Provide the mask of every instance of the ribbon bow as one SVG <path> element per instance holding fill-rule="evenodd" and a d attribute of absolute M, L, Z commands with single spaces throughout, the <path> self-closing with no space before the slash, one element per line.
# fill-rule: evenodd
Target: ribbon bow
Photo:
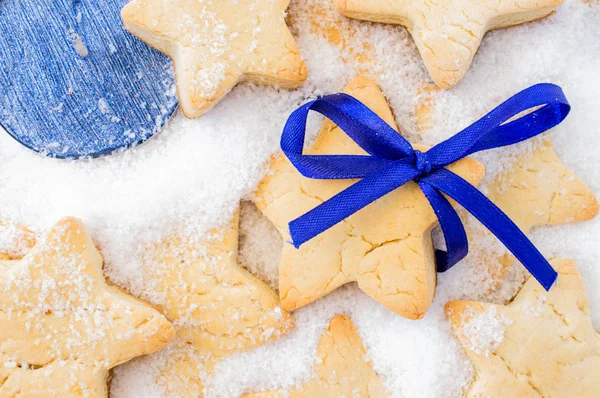
<path fill-rule="evenodd" d="M 511 219 L 472 185 L 444 167 L 476 152 L 515 144 L 540 134 L 562 122 L 570 112 L 570 106 L 561 88 L 552 84 L 537 84 L 516 94 L 470 126 L 425 152 L 415 150 L 412 145 L 377 115 L 355 98 L 345 94 L 328 95 L 307 103 L 293 112 L 286 123 L 281 140 L 281 148 L 296 169 L 305 177 L 316 179 L 356 179 L 360 180 L 315 208 L 289 223 L 290 236 L 296 248 L 350 216 L 369 204 L 410 181 L 416 182 L 433 208 L 441 226 L 447 251 L 436 250 L 436 260 L 439 273 L 446 271 L 466 256 L 468 252 L 467 236 L 459 216 L 443 194 L 453 199 L 473 215 L 498 238 L 548 291 L 557 278 L 557 274 L 544 257 Z M 369 155 L 303 155 L 307 117 L 310 110 L 321 113 L 336 124 Z M 536 107 L 540 108 L 514 120 L 510 120 L 519 114 Z"/>

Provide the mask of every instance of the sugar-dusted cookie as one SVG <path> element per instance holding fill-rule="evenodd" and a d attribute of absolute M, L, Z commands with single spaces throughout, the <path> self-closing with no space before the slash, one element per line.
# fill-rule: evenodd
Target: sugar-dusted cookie
<path fill-rule="evenodd" d="M 530 150 L 516 156 L 511 162 L 487 187 L 487 196 L 495 203 L 525 232 L 537 226 L 572 223 L 589 220 L 598 215 L 599 205 L 593 192 L 556 156 L 548 139 L 536 145 Z M 509 267 L 516 259 L 504 246 L 494 245 L 486 245 L 486 249 L 494 246 L 494 250 L 472 250 L 471 256 L 475 256 L 477 264 L 489 271 L 491 289 L 499 284 Z M 467 234 L 474 239 L 487 240 L 495 239 L 490 232 L 475 221 L 467 224 Z"/>
<path fill-rule="evenodd" d="M 551 262 L 560 275 L 554 287 L 547 293 L 533 277 L 529 280 L 511 303 L 506 306 L 501 306 L 469 301 L 454 301 L 446 304 L 446 313 L 452 323 L 453 330 L 464 347 L 475 368 L 475 379 L 468 393 L 468 397 L 600 397 L 600 336 L 593 328 L 589 314 L 589 309 L 582 280 L 572 260 L 556 260 Z"/>
<path fill-rule="evenodd" d="M 126 29 L 148 44 L 169 56 L 174 62 L 178 93 L 182 110 L 187 117 L 195 118 L 204 114 L 222 98 L 238 83 L 244 80 L 287 88 L 296 88 L 307 78 L 307 70 L 296 44 L 284 20 L 289 0 L 133 0 L 122 9 L 122 18 Z"/>
<path fill-rule="evenodd" d="M 598 201 L 594 194 L 555 154 L 550 139 L 535 139 L 529 149 L 504 160 L 505 166 L 485 188 L 488 198 L 495 203 L 526 233 L 536 226 L 564 224 L 590 220 L 598 214 L 599 206 Z M 483 226 L 466 211 L 458 210 L 465 223 L 465 228 L 470 242 L 486 242 L 470 246 L 468 261 L 485 272 L 485 282 L 489 289 L 495 289 L 503 279 L 510 266 L 514 263 L 515 257 Z M 415 110 L 417 125 L 422 132 L 426 132 L 431 127 L 434 120 L 432 113 L 435 106 L 433 94 L 440 89 L 426 85 L 421 89 L 422 103 Z"/>
<path fill-rule="evenodd" d="M 280 296 L 283 308 L 292 310 L 312 302 L 346 283 L 357 281 L 360 288 L 373 298 L 398 314 L 413 319 L 421 318 L 430 306 L 436 285 L 436 271 L 430 233 L 437 219 L 426 198 L 415 183 L 410 182 L 378 200 L 296 249 L 289 243 L 284 244 L 280 268 Z M 287 224 L 356 182 L 356 180 L 319 180 L 303 178 L 282 153 L 272 159 L 269 172 L 257 188 L 255 204 L 278 229 L 286 242 L 291 241 Z M 317 139 L 305 152 L 311 154 L 365 154 L 362 149 L 332 122 L 326 121 Z M 344 90 L 364 103 L 397 130 L 392 113 L 379 87 L 367 77 L 357 77 Z M 450 166 L 453 171 L 476 185 L 483 177 L 484 167 L 473 159 L 464 159 Z"/>
<path fill-rule="evenodd" d="M 102 270 L 102 258 L 81 222 L 73 218 L 66 218 L 59 222 L 21 261 L 3 261 L 0 271 L 0 397 L 107 397 L 107 377 L 111 368 L 135 357 L 160 350 L 174 337 L 174 329 L 164 316 L 148 305 L 106 283 Z"/>
<path fill-rule="evenodd" d="M 451 0 L 443 1 L 421 0 L 335 0 L 338 11 L 348 17 L 370 21 L 403 25 L 407 28 L 413 37 L 430 75 L 437 85 L 443 88 L 448 88 L 458 83 L 467 71 L 485 33 L 490 30 L 532 21 L 552 14 L 564 0 Z"/>
<path fill-rule="evenodd" d="M 13 222 L 5 220 L 0 220 L 0 260 L 16 260 L 21 258 L 34 247 L 36 241 L 36 237 L 35 233 L 25 227 Z"/>
<path fill-rule="evenodd" d="M 380 398 L 391 395 L 385 389 L 383 381 L 373 369 L 371 363 L 367 361 L 365 348 L 355 327 L 348 317 L 339 315 L 331 320 L 328 328 L 322 336 L 317 349 L 319 360 L 316 362 L 314 372 L 316 376 L 300 387 L 291 389 L 287 391 L 274 391 L 250 394 L 244 398 L 296 398 L 307 397 L 316 398 L 339 397 L 373 397 Z"/>
<path fill-rule="evenodd" d="M 550 141 L 546 140 L 539 144 L 530 151 L 518 156 L 508 170 L 496 176 L 494 181 L 488 188 L 488 196 L 505 211 L 507 215 L 517 223 L 521 229 L 528 230 L 535 226 L 559 224 L 589 220 L 598 214 L 599 206 L 597 199 L 594 194 L 557 156 L 553 150 Z"/>
<path fill-rule="evenodd" d="M 157 282 L 155 289 L 163 297 L 161 307 L 175 326 L 179 343 L 172 347 L 165 367 L 158 381 L 169 393 L 178 396 L 198 397 L 204 389 L 203 379 L 219 359 L 231 354 L 248 350 L 276 339 L 289 332 L 293 327 L 293 317 L 280 308 L 277 295 L 270 287 L 239 266 L 237 257 L 238 243 L 238 217 L 237 213 L 231 223 L 210 233 L 200 240 L 188 240 L 177 237 L 167 240 L 157 245 L 151 254 L 150 277 Z"/>

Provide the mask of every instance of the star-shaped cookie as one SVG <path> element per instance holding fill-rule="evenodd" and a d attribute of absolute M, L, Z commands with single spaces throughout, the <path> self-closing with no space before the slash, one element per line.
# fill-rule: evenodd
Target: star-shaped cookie
<path fill-rule="evenodd" d="M 238 213 L 229 224 L 214 231 L 199 240 L 185 239 L 174 237 L 157 245 L 151 255 L 150 278 L 157 282 L 155 290 L 164 297 L 160 306 L 175 326 L 179 342 L 172 350 L 158 382 L 170 393 L 179 396 L 201 397 L 204 387 L 202 379 L 208 374 L 219 359 L 237 352 L 246 351 L 281 337 L 293 328 L 293 317 L 280 308 L 277 295 L 270 287 L 239 266 L 237 257 L 238 245 Z"/>
<path fill-rule="evenodd" d="M 464 347 L 475 368 L 475 379 L 467 395 L 473 397 L 600 397 L 600 336 L 593 328 L 582 280 L 572 260 L 556 260 L 551 262 L 559 274 L 558 281 L 548 293 L 531 277 L 512 302 L 506 306 L 467 301 L 454 301 L 446 304 L 446 313 L 451 321 L 453 330 Z"/>
<path fill-rule="evenodd" d="M 448 0 L 444 1 L 422 0 L 335 0 L 338 11 L 344 16 L 369 21 L 404 25 L 411 33 L 430 75 L 437 85 L 443 88 L 449 88 L 460 81 L 469 67 L 485 33 L 490 30 L 524 23 L 545 17 L 553 13 L 564 0 Z"/>
<path fill-rule="evenodd" d="M 527 232 L 536 226 L 563 224 L 590 220 L 598 214 L 599 204 L 592 190 L 572 172 L 557 156 L 553 150 L 549 139 L 538 143 L 530 150 L 518 155 L 487 187 L 487 196 L 503 210 L 523 231 Z M 503 278 L 508 268 L 516 259 L 504 246 L 486 245 L 485 248 L 495 247 L 494 251 L 487 250 L 483 253 L 473 249 L 471 253 L 478 265 L 486 269 L 491 288 L 495 288 Z M 488 240 L 494 239 L 490 232 L 474 220 L 466 224 L 467 234 L 474 239 Z"/>
<path fill-rule="evenodd" d="M 536 138 L 530 147 L 508 159 L 503 159 L 504 167 L 485 188 L 488 198 L 498 205 L 525 233 L 536 227 L 548 225 L 565 224 L 590 220 L 598 214 L 600 204 L 591 189 L 555 155 L 550 138 Z M 469 256 L 466 261 L 483 271 L 484 280 L 490 290 L 496 289 L 515 260 L 514 256 L 502 244 L 493 244 L 498 241 L 489 231 L 463 209 L 458 211 L 464 221 L 469 241 L 487 242 L 481 245 L 471 245 Z M 417 126 L 424 135 L 434 122 L 433 111 L 435 107 L 435 93 L 440 90 L 433 86 L 425 85 L 421 92 L 424 96 L 421 105 L 416 108 Z"/>
<path fill-rule="evenodd" d="M 373 397 L 382 398 L 390 395 L 386 390 L 382 380 L 373 369 L 371 363 L 367 361 L 365 348 L 355 327 L 348 317 L 339 315 L 331 320 L 328 328 L 322 336 L 317 349 L 319 360 L 316 362 L 314 372 L 316 376 L 300 387 L 291 389 L 287 391 L 274 391 L 250 394 L 244 398 L 297 398 L 308 397 L 315 398 L 338 397 Z"/>
<path fill-rule="evenodd" d="M 307 78 L 307 70 L 296 44 L 285 22 L 285 12 L 290 0 L 133 0 L 122 9 L 122 18 L 126 29 L 148 44 L 169 56 L 175 65 L 177 88 L 182 110 L 187 117 L 196 118 L 208 111 L 238 83 L 244 80 L 286 88 L 296 88 Z"/>
<path fill-rule="evenodd" d="M 426 198 L 415 183 L 410 182 L 378 200 L 296 249 L 289 243 L 284 244 L 280 267 L 280 296 L 283 308 L 292 310 L 310 303 L 344 284 L 356 281 L 363 291 L 394 312 L 411 319 L 422 318 L 432 302 L 436 283 L 436 270 L 430 232 L 437 223 L 437 219 Z M 259 185 L 255 194 L 255 204 L 279 230 L 285 242 L 290 242 L 288 223 L 353 184 L 356 180 L 316 180 L 302 177 L 282 153 L 272 159 L 269 172 Z M 311 154 L 366 154 L 363 150 L 332 122 L 326 121 L 317 139 L 305 152 Z M 397 130 L 392 113 L 379 87 L 367 77 L 356 77 L 344 91 L 359 99 Z M 463 159 L 449 168 L 473 184 L 477 184 L 483 178 L 484 170 L 481 164 L 471 159 Z"/>
<path fill-rule="evenodd" d="M 163 315 L 148 305 L 106 283 L 102 270 L 102 258 L 81 222 L 73 218 L 66 218 L 57 223 L 48 233 L 21 261 L 2 260 L 0 271 L 0 397 L 107 397 L 107 378 L 111 368 L 138 356 L 152 353 L 167 345 L 175 333 L 172 326 Z"/>

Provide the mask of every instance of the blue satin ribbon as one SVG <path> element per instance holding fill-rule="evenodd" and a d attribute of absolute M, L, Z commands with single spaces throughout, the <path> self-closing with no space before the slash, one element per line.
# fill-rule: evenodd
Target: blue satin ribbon
<path fill-rule="evenodd" d="M 524 90 L 512 97 L 470 126 L 425 152 L 415 150 L 409 142 L 377 115 L 358 100 L 346 94 L 328 95 L 303 105 L 292 113 L 287 122 L 281 138 L 281 148 L 296 169 L 305 177 L 316 179 L 356 179 L 360 180 L 302 216 L 289 223 L 290 236 L 296 248 L 378 199 L 410 181 L 416 182 L 430 203 L 439 221 L 445 240 L 447 251 L 436 250 L 436 260 L 439 273 L 446 271 L 466 256 L 468 252 L 467 236 L 459 216 L 443 194 L 453 199 L 473 215 L 498 238 L 548 291 L 558 276 L 548 262 L 525 235 L 506 214 L 468 182 L 444 167 L 476 152 L 511 145 L 538 135 L 561 123 L 569 113 L 570 106 L 561 88 L 552 84 L 538 84 Z M 337 125 L 370 155 L 303 155 L 307 117 L 311 110 L 321 113 Z M 518 114 L 537 107 L 534 111 L 513 120 Z"/>

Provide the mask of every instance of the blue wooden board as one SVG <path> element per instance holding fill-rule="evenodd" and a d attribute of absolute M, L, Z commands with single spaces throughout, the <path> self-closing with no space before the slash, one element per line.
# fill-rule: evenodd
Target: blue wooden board
<path fill-rule="evenodd" d="M 6 131 L 25 146 L 46 155 L 61 158 L 75 158 L 102 155 L 143 142 L 159 130 L 173 113 L 178 104 L 175 95 L 171 61 L 163 54 L 150 48 L 123 29 L 119 11 L 128 0 L 0 0 L 0 123 Z"/>

